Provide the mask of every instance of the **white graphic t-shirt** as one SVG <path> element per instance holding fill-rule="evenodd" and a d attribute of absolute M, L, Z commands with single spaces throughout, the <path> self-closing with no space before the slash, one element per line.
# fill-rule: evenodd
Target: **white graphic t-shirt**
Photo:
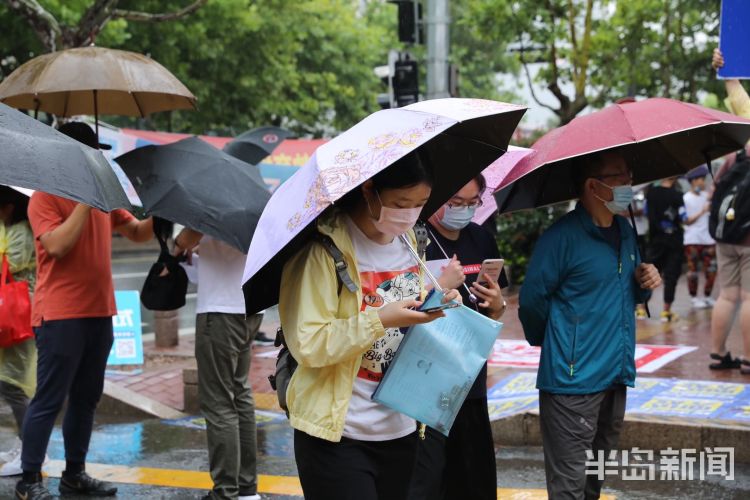
<path fill-rule="evenodd" d="M 384 441 L 403 437 L 415 431 L 416 423 L 413 419 L 377 403 L 371 399 L 388 365 L 392 360 L 403 337 L 401 330 L 397 328 L 387 328 L 385 336 L 375 341 L 371 347 L 363 356 L 360 368 L 354 383 L 352 396 L 346 417 L 343 435 L 348 438 L 366 441 Z M 347 222 L 352 240 L 359 269 L 363 298 L 362 311 L 379 308 L 389 303 L 419 298 L 420 288 L 419 268 L 403 242 L 397 238 L 387 245 L 380 245 L 368 239 L 348 217 Z"/>

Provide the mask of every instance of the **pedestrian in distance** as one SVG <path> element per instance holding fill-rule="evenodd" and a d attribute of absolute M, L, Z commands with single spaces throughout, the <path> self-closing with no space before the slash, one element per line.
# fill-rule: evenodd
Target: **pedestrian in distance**
<path fill-rule="evenodd" d="M 686 178 L 690 184 L 691 188 L 683 197 L 686 214 L 684 233 L 684 248 L 688 271 L 687 276 L 688 289 L 692 300 L 692 307 L 698 309 L 712 307 L 715 303 L 712 295 L 717 269 L 715 242 L 709 232 L 709 215 L 711 204 L 710 195 L 706 189 L 705 181 L 709 171 L 705 164 L 687 173 Z M 703 298 L 698 297 L 699 271 L 701 265 L 705 277 Z"/>
<path fill-rule="evenodd" d="M 649 243 L 647 253 L 647 260 L 655 265 L 661 274 L 664 283 L 663 298 L 663 310 L 661 314 L 661 321 L 667 323 L 676 321 L 679 317 L 672 309 L 677 283 L 681 274 L 684 255 L 683 240 L 683 229 L 682 225 L 686 219 L 686 213 L 682 194 L 676 187 L 677 176 L 661 180 L 657 185 L 650 187 L 646 199 L 646 210 L 649 221 Z"/>

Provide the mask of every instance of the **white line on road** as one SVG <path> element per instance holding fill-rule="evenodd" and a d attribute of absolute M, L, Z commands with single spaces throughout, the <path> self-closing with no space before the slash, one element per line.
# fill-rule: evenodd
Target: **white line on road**
<path fill-rule="evenodd" d="M 148 276 L 148 272 L 133 272 L 131 273 L 123 273 L 113 274 L 113 279 L 117 280 L 118 279 L 123 279 L 140 278 Z"/>

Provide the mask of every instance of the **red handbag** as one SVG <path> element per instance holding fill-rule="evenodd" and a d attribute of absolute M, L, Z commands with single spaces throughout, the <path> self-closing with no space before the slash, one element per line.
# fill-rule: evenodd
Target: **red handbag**
<path fill-rule="evenodd" d="M 31 304 L 28 283 L 24 281 L 15 281 L 10 271 L 7 258 L 4 253 L 2 260 L 2 270 L 0 284 L 0 348 L 6 348 L 26 340 L 34 336 L 31 324 Z"/>

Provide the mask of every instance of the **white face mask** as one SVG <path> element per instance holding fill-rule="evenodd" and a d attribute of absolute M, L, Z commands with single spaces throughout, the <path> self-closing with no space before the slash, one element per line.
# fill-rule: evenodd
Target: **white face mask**
<path fill-rule="evenodd" d="M 406 233 L 413 228 L 418 220 L 423 207 L 408 208 L 404 209 L 400 208 L 393 208 L 384 206 L 378 192 L 375 191 L 381 206 L 380 215 L 376 220 L 370 208 L 370 214 L 373 219 L 373 224 L 378 231 L 384 234 L 395 237 Z"/>

